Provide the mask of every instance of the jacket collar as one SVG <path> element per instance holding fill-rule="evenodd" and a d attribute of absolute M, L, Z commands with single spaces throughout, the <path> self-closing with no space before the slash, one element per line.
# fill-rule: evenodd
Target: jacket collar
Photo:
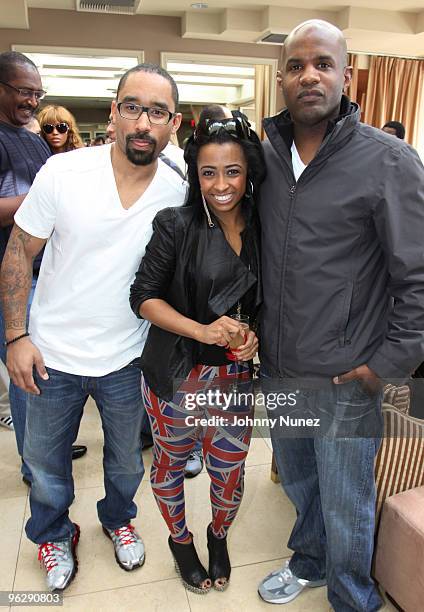
<path fill-rule="evenodd" d="M 321 149 L 328 144 L 328 153 L 331 153 L 335 147 L 339 147 L 346 138 L 350 136 L 352 132 L 360 121 L 360 108 L 356 103 L 352 103 L 347 96 L 343 95 L 341 99 L 340 112 L 337 118 L 329 120 L 326 133 Z M 293 140 L 293 122 L 290 114 L 287 108 L 275 116 L 264 119 L 263 124 L 264 129 L 271 143 L 278 152 L 286 157 L 290 151 Z"/>

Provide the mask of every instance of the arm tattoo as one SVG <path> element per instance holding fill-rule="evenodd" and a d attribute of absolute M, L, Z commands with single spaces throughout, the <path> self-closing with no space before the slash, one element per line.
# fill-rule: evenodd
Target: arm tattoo
<path fill-rule="evenodd" d="M 2 304 L 6 331 L 11 330 L 21 331 L 26 329 L 26 316 L 29 293 L 31 288 L 33 260 L 45 241 L 35 238 L 15 225 L 9 239 L 1 270 L 0 285 L 0 296 Z"/>

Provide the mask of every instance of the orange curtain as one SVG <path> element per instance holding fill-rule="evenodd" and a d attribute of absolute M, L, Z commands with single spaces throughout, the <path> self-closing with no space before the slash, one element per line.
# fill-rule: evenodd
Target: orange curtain
<path fill-rule="evenodd" d="M 418 140 L 418 129 L 420 104 L 424 82 L 424 60 L 419 60 L 377 56 L 371 56 L 370 64 L 364 122 L 374 126 L 380 128 L 388 121 L 393 120 L 399 121 L 406 127 L 406 141 L 417 147 Z"/>
<path fill-rule="evenodd" d="M 262 121 L 265 117 L 269 117 L 271 113 L 270 87 L 271 88 L 270 66 L 264 65 L 255 65 L 255 122 L 256 132 L 261 139 L 264 139 L 265 133 L 262 127 Z"/>
<path fill-rule="evenodd" d="M 348 65 L 352 67 L 352 79 L 349 87 L 347 88 L 346 93 L 349 97 L 352 102 L 356 102 L 360 105 L 361 101 L 357 99 L 358 87 L 358 65 L 359 59 L 358 55 L 349 53 L 348 56 Z"/>

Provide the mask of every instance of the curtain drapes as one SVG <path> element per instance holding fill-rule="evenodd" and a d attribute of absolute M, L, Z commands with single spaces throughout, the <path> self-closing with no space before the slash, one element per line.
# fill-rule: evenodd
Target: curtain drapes
<path fill-rule="evenodd" d="M 346 93 L 349 97 L 352 102 L 356 102 L 361 105 L 361 100 L 357 100 L 358 88 L 358 66 L 359 58 L 357 54 L 348 53 L 348 65 L 352 67 L 352 78 L 350 86 L 347 88 Z"/>
<path fill-rule="evenodd" d="M 268 117 L 271 113 L 271 109 L 270 105 L 271 101 L 270 94 L 271 87 L 270 76 L 270 66 L 264 65 L 255 65 L 255 116 L 256 132 L 262 140 L 265 136 L 262 126 L 262 121 L 264 117 Z"/>
<path fill-rule="evenodd" d="M 393 120 L 399 121 L 405 126 L 406 134 L 405 140 L 417 147 L 420 102 L 424 83 L 424 61 L 420 60 L 378 56 L 371 56 L 370 64 L 364 122 L 374 126 L 380 128 L 388 121 Z"/>

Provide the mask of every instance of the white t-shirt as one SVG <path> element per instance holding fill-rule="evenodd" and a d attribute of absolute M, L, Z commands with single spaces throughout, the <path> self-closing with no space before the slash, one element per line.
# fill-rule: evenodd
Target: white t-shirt
<path fill-rule="evenodd" d="M 89 376 L 102 376 L 123 367 L 141 354 L 148 328 L 148 323 L 137 318 L 129 306 L 129 290 L 152 233 L 152 221 L 157 212 L 165 207 L 182 205 L 187 187 L 176 172 L 159 160 L 157 171 L 152 181 L 138 201 L 127 210 L 122 207 L 115 182 L 111 161 L 111 144 L 99 147 L 84 148 L 51 157 L 38 173 L 28 194 L 15 216 L 15 223 L 29 234 L 41 238 L 48 238 L 31 309 L 29 330 L 34 343 L 40 350 L 47 366 L 68 373 Z"/>
<path fill-rule="evenodd" d="M 297 182 L 300 176 L 303 172 L 307 166 L 307 165 L 303 163 L 302 159 L 301 159 L 295 144 L 294 139 L 291 147 L 292 161 L 293 170 L 296 181 Z"/>
<path fill-rule="evenodd" d="M 176 163 L 185 176 L 187 168 L 184 158 L 184 151 L 179 147 L 169 142 L 163 150 L 162 153 L 170 159 L 175 163 Z"/>

